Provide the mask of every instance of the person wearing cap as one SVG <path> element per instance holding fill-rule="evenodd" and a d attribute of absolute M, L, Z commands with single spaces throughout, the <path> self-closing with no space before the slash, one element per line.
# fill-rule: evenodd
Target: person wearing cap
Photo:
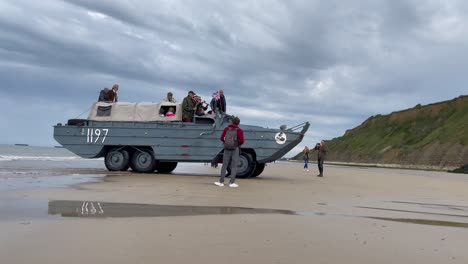
<path fill-rule="evenodd" d="M 193 91 L 189 91 L 187 96 L 183 99 L 182 106 L 182 116 L 183 122 L 192 122 L 193 117 L 196 109 L 196 103 L 193 98 L 195 94 Z"/>
<path fill-rule="evenodd" d="M 173 94 L 172 92 L 168 92 L 167 95 L 167 97 L 163 99 L 163 103 L 164 102 L 176 103 L 176 99 L 174 97 L 173 99 Z"/>

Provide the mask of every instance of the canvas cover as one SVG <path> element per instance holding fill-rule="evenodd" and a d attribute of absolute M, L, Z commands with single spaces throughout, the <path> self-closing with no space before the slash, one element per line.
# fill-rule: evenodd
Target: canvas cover
<path fill-rule="evenodd" d="M 165 121 L 182 121 L 182 109 L 181 104 L 165 102 L 160 103 L 148 102 L 133 103 L 127 102 L 108 103 L 102 102 L 96 102 L 93 106 L 88 117 L 89 120 L 98 121 L 129 121 L 136 122 Z M 168 117 L 160 116 L 159 112 L 161 108 L 166 109 L 171 106 L 175 108 L 175 116 Z"/>

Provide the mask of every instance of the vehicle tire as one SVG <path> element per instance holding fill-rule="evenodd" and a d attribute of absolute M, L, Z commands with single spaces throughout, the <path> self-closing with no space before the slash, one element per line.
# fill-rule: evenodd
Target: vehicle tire
<path fill-rule="evenodd" d="M 260 175 L 263 171 L 265 167 L 265 163 L 258 163 L 257 161 L 256 166 L 256 167 L 253 173 L 250 177 L 256 177 Z"/>
<path fill-rule="evenodd" d="M 176 162 L 164 162 L 158 161 L 160 162 L 156 162 L 155 169 L 156 171 L 157 169 L 158 173 L 170 173 L 177 167 L 178 163 Z"/>
<path fill-rule="evenodd" d="M 108 152 L 107 153 L 105 157 L 105 164 L 106 168 L 110 171 L 127 171 L 130 165 L 130 156 L 128 152 L 126 150 L 115 148 L 116 149 L 112 149 Z"/>
<path fill-rule="evenodd" d="M 144 150 L 139 150 L 134 152 L 132 159 L 131 166 L 132 170 L 139 173 L 147 173 L 152 172 L 154 171 L 155 163 L 154 155 L 152 151 L 143 149 Z"/>
<path fill-rule="evenodd" d="M 256 167 L 256 163 L 253 159 L 252 155 L 248 153 L 244 152 L 243 151 L 239 157 L 239 161 L 237 169 L 237 173 L 236 177 L 239 178 L 247 178 L 251 176 L 254 172 Z"/>

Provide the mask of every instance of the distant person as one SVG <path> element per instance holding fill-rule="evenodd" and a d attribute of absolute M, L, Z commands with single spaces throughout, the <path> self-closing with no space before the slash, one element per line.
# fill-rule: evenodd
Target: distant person
<path fill-rule="evenodd" d="M 224 186 L 224 178 L 225 178 L 228 165 L 229 165 L 231 170 L 229 187 L 240 187 L 235 182 L 235 181 L 239 159 L 240 146 L 244 143 L 244 134 L 243 130 L 239 127 L 240 121 L 239 117 L 235 117 L 229 125 L 224 129 L 220 139 L 224 143 L 223 166 L 222 164 L 221 175 L 219 181 L 214 183 L 215 185 L 220 186 Z"/>
<path fill-rule="evenodd" d="M 109 103 L 110 101 L 110 99 L 108 93 L 110 91 L 109 88 L 103 88 L 105 89 L 101 90 L 99 95 L 98 102 L 105 102 Z"/>
<path fill-rule="evenodd" d="M 176 103 L 176 99 L 173 97 L 173 93 L 172 92 L 168 92 L 167 95 L 167 97 L 163 99 L 163 103 L 164 102 Z"/>
<path fill-rule="evenodd" d="M 114 102 L 118 102 L 118 98 L 117 91 L 119 90 L 119 86 L 118 84 L 114 84 L 111 90 L 110 89 L 107 93 L 109 97 L 109 101 L 112 103 Z"/>
<path fill-rule="evenodd" d="M 323 177 L 323 167 L 324 161 L 326 157 L 328 150 L 328 148 L 325 141 L 323 139 L 319 144 L 318 142 L 315 148 L 317 151 L 317 163 L 319 171 L 318 177 Z"/>
<path fill-rule="evenodd" d="M 168 117 L 175 116 L 175 112 L 174 107 L 169 107 L 167 114 L 166 112 L 166 117 Z"/>
<path fill-rule="evenodd" d="M 309 149 L 306 145 L 303 151 L 304 168 L 304 171 L 309 171 L 308 165 L 309 161 Z"/>
<path fill-rule="evenodd" d="M 160 108 L 159 112 L 159 116 L 162 117 L 166 116 L 165 115 L 165 110 L 162 108 Z"/>
<path fill-rule="evenodd" d="M 195 102 L 193 98 L 195 94 L 193 91 L 189 91 L 187 96 L 183 99 L 182 106 L 182 112 L 183 110 L 182 116 L 183 122 L 192 122 L 193 117 L 196 109 L 195 106 Z"/>
<path fill-rule="evenodd" d="M 224 91 L 222 89 L 213 94 L 213 97 L 210 103 L 210 106 L 213 112 L 217 114 L 225 114 L 226 112 L 226 100 L 224 95 Z"/>

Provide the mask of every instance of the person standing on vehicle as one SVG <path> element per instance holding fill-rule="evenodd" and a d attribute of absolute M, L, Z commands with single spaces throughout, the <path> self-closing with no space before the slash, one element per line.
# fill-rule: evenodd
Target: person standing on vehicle
<path fill-rule="evenodd" d="M 182 112 L 183 110 L 182 116 L 183 122 L 192 122 L 193 117 L 196 109 L 195 106 L 195 102 L 193 98 L 195 94 L 193 91 L 189 91 L 187 96 L 183 99 L 182 106 Z"/>
<path fill-rule="evenodd" d="M 225 114 L 226 112 L 226 100 L 224 95 L 224 91 L 222 89 L 213 94 L 213 97 L 210 103 L 211 108 L 214 113 L 217 114 Z"/>
<path fill-rule="evenodd" d="M 108 93 L 109 92 L 109 88 L 104 88 L 104 89 L 100 91 L 100 96 L 99 94 L 98 102 L 105 102 L 109 103 L 110 101 Z"/>
<path fill-rule="evenodd" d="M 164 102 L 176 103 L 176 99 L 173 97 L 173 93 L 172 92 L 168 92 L 166 98 L 163 99 L 163 103 Z"/>
<path fill-rule="evenodd" d="M 319 143 L 321 144 L 317 144 L 317 161 L 319 172 L 320 173 L 316 176 L 319 177 L 323 177 L 323 167 L 324 161 L 326 157 L 328 150 L 328 148 L 324 140 L 323 140 Z"/>
<path fill-rule="evenodd" d="M 214 183 L 215 185 L 220 186 L 224 186 L 224 180 L 226 173 L 228 165 L 230 165 L 231 172 L 230 177 L 230 182 L 229 187 L 239 187 L 239 185 L 235 183 L 235 179 L 237 172 L 237 168 L 239 159 L 240 147 L 244 142 L 244 134 L 243 130 L 239 127 L 240 121 L 239 117 L 234 117 L 231 124 L 230 124 L 224 129 L 220 139 L 224 143 L 223 166 L 222 164 L 221 175 L 219 181 Z"/>
<path fill-rule="evenodd" d="M 309 149 L 306 145 L 303 151 L 304 168 L 304 171 L 309 171 L 308 165 L 309 161 Z"/>
<path fill-rule="evenodd" d="M 112 89 L 107 92 L 109 99 L 109 100 L 111 103 L 118 102 L 118 98 L 117 91 L 119 90 L 119 86 L 118 84 L 114 84 L 112 88 Z"/>
<path fill-rule="evenodd" d="M 224 114 L 226 113 L 226 100 L 224 95 L 224 91 L 225 90 L 221 89 L 219 91 L 219 99 L 218 106 L 221 113 Z"/>

